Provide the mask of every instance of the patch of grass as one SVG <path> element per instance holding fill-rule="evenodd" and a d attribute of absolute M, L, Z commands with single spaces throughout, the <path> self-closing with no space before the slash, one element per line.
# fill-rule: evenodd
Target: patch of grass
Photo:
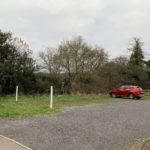
<path fill-rule="evenodd" d="M 150 150 L 150 140 L 146 140 L 148 141 L 144 142 L 141 148 L 141 150 Z"/>
<path fill-rule="evenodd" d="M 144 99 L 149 100 L 150 100 L 150 95 L 146 95 L 145 94 Z"/>
<path fill-rule="evenodd" d="M 0 119 L 11 118 L 15 118 L 26 117 L 42 115 L 49 115 L 54 114 L 60 112 L 64 109 L 68 107 L 78 106 L 91 105 L 101 104 L 110 103 L 114 103 L 118 102 L 127 101 L 123 99 L 113 99 L 108 96 L 102 95 L 92 95 L 78 96 L 62 95 L 54 96 L 54 108 L 52 109 L 49 108 L 49 96 L 45 95 L 43 96 L 20 96 L 18 102 L 15 101 L 15 97 L 14 96 L 0 97 Z"/>

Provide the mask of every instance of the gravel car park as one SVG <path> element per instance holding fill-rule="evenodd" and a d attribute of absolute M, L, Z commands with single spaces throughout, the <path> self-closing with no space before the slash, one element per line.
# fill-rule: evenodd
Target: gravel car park
<path fill-rule="evenodd" d="M 91 106 L 75 108 L 67 110 L 61 114 L 51 117 L 47 116 L 41 117 L 37 117 L 25 119 L 13 120 L 4 120 L 0 121 L 0 134 L 4 135 L 10 138 L 14 139 L 23 144 L 30 147 L 34 150 L 124 150 L 131 145 L 138 139 L 150 137 L 150 101 L 132 101 L 118 104 L 107 104 L 96 106 Z"/>

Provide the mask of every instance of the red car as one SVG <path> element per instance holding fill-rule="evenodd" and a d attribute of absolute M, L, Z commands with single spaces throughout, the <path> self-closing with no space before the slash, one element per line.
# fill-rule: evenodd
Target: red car
<path fill-rule="evenodd" d="M 109 93 L 112 98 L 123 97 L 129 97 L 131 99 L 135 99 L 133 98 L 139 99 L 144 96 L 144 93 L 141 87 L 138 86 L 124 85 L 122 86 L 118 89 L 114 89 L 109 92 Z"/>

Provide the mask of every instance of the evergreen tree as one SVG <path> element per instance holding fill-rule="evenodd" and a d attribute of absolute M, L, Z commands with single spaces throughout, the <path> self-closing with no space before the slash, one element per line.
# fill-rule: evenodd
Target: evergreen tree
<path fill-rule="evenodd" d="M 129 62 L 130 65 L 143 66 L 144 62 L 144 56 L 142 48 L 143 44 L 140 40 L 139 38 L 134 38 L 134 43 L 132 44 L 132 48 L 130 48 L 131 52 L 132 52 Z"/>
<path fill-rule="evenodd" d="M 143 52 L 142 48 L 143 44 L 139 38 L 134 38 L 134 43 L 133 43 L 131 48 L 130 49 L 132 53 L 129 60 L 129 78 L 131 82 L 131 84 L 136 84 L 142 86 L 144 86 L 148 79 L 148 75 L 145 69 L 144 55 Z"/>

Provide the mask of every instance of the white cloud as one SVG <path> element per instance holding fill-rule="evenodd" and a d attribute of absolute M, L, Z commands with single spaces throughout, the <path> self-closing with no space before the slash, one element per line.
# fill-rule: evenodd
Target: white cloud
<path fill-rule="evenodd" d="M 127 50 L 126 49 L 129 45 L 129 43 L 133 37 L 137 36 L 142 38 L 145 43 L 145 49 L 149 54 L 150 42 L 149 30 L 150 22 L 150 8 L 149 10 L 150 1 L 146 0 L 107 0 L 12 0 L 0 0 L 0 28 L 4 31 L 12 31 L 17 36 L 24 38 L 29 43 L 31 47 L 34 51 L 34 53 L 45 46 L 53 46 L 57 45 L 60 41 L 64 39 L 68 39 L 76 35 L 82 35 L 87 42 L 94 45 L 96 44 L 104 47 L 110 54 L 113 57 L 123 54 L 126 54 Z"/>

